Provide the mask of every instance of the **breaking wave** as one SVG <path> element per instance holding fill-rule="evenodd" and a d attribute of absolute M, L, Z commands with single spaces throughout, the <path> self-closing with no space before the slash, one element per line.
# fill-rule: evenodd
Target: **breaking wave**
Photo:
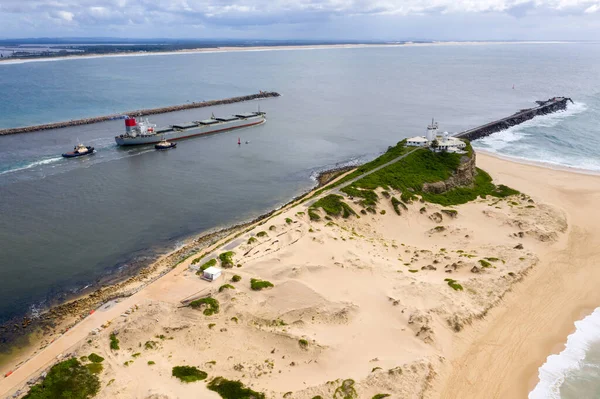
<path fill-rule="evenodd" d="M 599 341 L 600 327 L 600 308 L 597 308 L 592 314 L 579 321 L 575 322 L 576 330 L 573 334 L 569 335 L 564 350 L 556 355 L 552 355 L 548 357 L 546 363 L 539 368 L 539 383 L 529 395 L 528 399 L 561 399 L 560 388 L 565 381 L 569 373 L 577 370 L 583 367 L 587 352 L 591 345 Z"/>

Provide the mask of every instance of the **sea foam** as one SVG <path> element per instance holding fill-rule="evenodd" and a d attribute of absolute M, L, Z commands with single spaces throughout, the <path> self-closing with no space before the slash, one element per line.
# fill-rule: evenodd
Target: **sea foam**
<path fill-rule="evenodd" d="M 539 369 L 539 383 L 529 395 L 529 399 L 560 399 L 560 388 L 569 372 L 580 368 L 586 356 L 586 352 L 592 343 L 597 342 L 600 338 L 600 308 L 597 308 L 592 314 L 579 321 L 575 322 L 576 330 L 573 334 L 569 335 L 564 350 L 558 354 L 549 356 L 546 361 Z"/>

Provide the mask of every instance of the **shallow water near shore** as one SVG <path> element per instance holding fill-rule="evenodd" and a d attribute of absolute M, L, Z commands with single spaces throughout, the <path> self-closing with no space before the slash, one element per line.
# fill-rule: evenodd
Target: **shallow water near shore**
<path fill-rule="evenodd" d="M 0 323 L 34 309 L 42 309 L 58 298 L 94 283 L 118 270 L 125 271 L 142 259 L 175 247 L 180 239 L 214 228 L 248 220 L 282 204 L 314 185 L 314 172 L 338 165 L 369 160 L 403 138 L 421 134 L 433 115 L 445 131 L 460 131 L 535 105 L 534 101 L 562 94 L 576 100 L 565 112 L 542 117 L 473 144 L 504 155 L 600 171 L 600 162 L 593 149 L 600 147 L 600 138 L 595 133 L 600 111 L 600 94 L 595 88 L 600 82 L 596 69 L 600 61 L 600 46 L 588 44 L 513 45 L 375 48 L 169 55 L 0 65 L 0 82 L 5 92 L 0 98 L 0 127 L 11 127 L 100 115 L 127 110 L 222 98 L 268 90 L 280 92 L 283 97 L 260 101 L 261 110 L 267 111 L 268 122 L 260 127 L 183 141 L 172 151 L 159 153 L 148 147 L 117 149 L 112 137 L 123 130 L 123 121 L 110 121 L 88 126 L 1 137 L 0 154 Z M 205 118 L 212 112 L 219 115 L 256 110 L 258 101 L 151 116 L 150 120 L 160 125 Z M 77 140 L 96 147 L 98 153 L 82 159 L 64 160 L 59 154 L 70 149 Z M 238 136 L 250 144 L 236 145 Z"/>

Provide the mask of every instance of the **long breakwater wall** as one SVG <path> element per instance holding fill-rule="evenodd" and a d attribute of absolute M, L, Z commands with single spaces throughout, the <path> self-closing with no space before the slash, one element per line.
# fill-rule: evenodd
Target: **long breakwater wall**
<path fill-rule="evenodd" d="M 569 101 L 573 103 L 572 99 L 565 97 L 555 97 L 545 101 L 537 101 L 538 106 L 533 108 L 521 110 L 514 114 L 508 117 L 468 130 L 455 134 L 455 137 L 468 139 L 470 141 L 482 138 L 532 119 L 537 116 L 553 113 L 558 111 L 565 110 Z"/>
<path fill-rule="evenodd" d="M 108 115 L 74 120 L 31 126 L 3 129 L 0 130 L 0 135 L 5 135 L 32 132 L 68 127 L 84 125 L 122 118 L 123 115 L 136 116 L 141 116 L 165 113 L 189 109 L 236 103 L 258 99 L 277 97 L 281 95 L 276 92 L 264 92 L 262 91 L 258 93 L 244 96 L 234 97 L 226 99 L 186 103 L 186 104 L 125 112 L 126 113 Z"/>

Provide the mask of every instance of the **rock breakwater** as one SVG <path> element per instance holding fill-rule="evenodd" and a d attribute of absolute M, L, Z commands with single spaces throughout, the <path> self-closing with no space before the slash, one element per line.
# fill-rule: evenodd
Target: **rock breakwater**
<path fill-rule="evenodd" d="M 241 102 L 266 98 L 278 97 L 281 95 L 276 92 L 261 91 L 261 92 L 254 94 L 223 99 L 199 102 L 195 102 L 178 105 L 149 109 L 145 109 L 126 112 L 119 114 L 114 114 L 102 116 L 60 122 L 31 126 L 3 129 L 0 130 L 0 135 L 4 135 L 33 132 L 68 127 L 91 124 L 105 121 L 123 118 L 124 115 L 137 116 L 142 116 L 172 112 L 195 108 L 200 108 Z"/>
<path fill-rule="evenodd" d="M 543 115 L 565 110 L 569 101 L 573 103 L 572 99 L 565 97 L 554 97 L 544 101 L 535 101 L 539 105 L 533 108 L 521 110 L 511 116 L 468 130 L 455 134 L 455 137 L 471 140 L 471 141 L 485 137 L 532 119 L 536 116 Z"/>

